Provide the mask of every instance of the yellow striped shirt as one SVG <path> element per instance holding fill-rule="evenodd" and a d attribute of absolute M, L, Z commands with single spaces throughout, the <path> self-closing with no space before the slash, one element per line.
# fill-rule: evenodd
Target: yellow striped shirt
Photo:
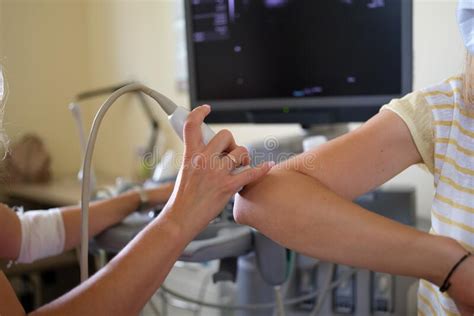
<path fill-rule="evenodd" d="M 448 236 L 457 240 L 468 250 L 472 251 L 474 247 L 474 110 L 465 106 L 462 97 L 462 77 L 454 77 L 432 87 L 410 94 L 403 98 L 394 100 L 383 108 L 397 113 L 407 125 L 425 166 L 433 173 L 436 190 L 431 213 L 432 228 L 430 233 Z M 460 315 L 453 301 L 445 294 L 441 294 L 436 286 L 426 281 L 421 281 L 418 296 L 418 309 L 420 315 L 440 315 L 453 316 Z"/>

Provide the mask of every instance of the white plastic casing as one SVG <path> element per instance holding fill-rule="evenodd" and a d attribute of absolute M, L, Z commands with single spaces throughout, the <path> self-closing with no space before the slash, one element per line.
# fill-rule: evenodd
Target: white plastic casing
<path fill-rule="evenodd" d="M 184 124 L 190 112 L 182 107 L 178 106 L 173 114 L 168 117 L 171 125 L 182 141 L 183 139 L 183 130 Z M 207 124 L 203 123 L 201 126 L 201 129 L 203 137 L 203 141 L 206 146 L 215 135 L 215 133 Z M 240 167 L 233 170 L 232 174 L 237 174 L 242 172 L 250 168 L 249 166 L 243 166 L 245 167 Z"/>
<path fill-rule="evenodd" d="M 178 171 L 175 165 L 176 157 L 176 153 L 172 150 L 167 150 L 163 155 L 160 162 L 156 167 L 152 177 L 153 181 L 157 183 L 164 181 L 168 181 L 171 179 L 175 178 L 178 173 Z"/>
<path fill-rule="evenodd" d="M 183 139 L 183 130 L 184 124 L 190 112 L 182 107 L 178 106 L 173 114 L 170 115 L 169 118 L 171 125 L 182 141 Z M 215 135 L 214 131 L 206 124 L 204 122 L 201 126 L 201 129 L 203 137 L 203 141 L 206 146 Z"/>
<path fill-rule="evenodd" d="M 303 140 L 303 148 L 305 152 L 306 152 L 319 146 L 327 142 L 328 140 L 325 136 L 321 136 L 320 135 L 316 136 L 312 136 L 308 137 Z"/>
<path fill-rule="evenodd" d="M 65 238 L 65 231 L 64 224 L 61 213 L 59 209 L 51 209 L 47 211 L 38 210 L 18 214 L 21 226 L 21 235 L 22 233 L 20 253 L 18 258 L 16 261 L 19 263 L 30 263 L 36 260 L 56 255 L 62 253 L 64 250 Z"/>

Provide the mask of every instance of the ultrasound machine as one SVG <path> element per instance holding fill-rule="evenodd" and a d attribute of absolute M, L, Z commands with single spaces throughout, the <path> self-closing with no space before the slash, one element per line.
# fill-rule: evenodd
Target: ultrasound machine
<path fill-rule="evenodd" d="M 277 145 L 269 146 L 265 139 L 247 145 L 255 165 L 264 160 L 281 160 L 302 152 L 304 138 L 322 134 L 330 139 L 347 131 L 348 123 L 365 121 L 377 113 L 382 105 L 412 91 L 412 0 L 184 0 L 185 11 L 190 99 L 192 107 L 202 104 L 211 104 L 213 111 L 205 122 L 233 124 L 298 124 L 303 128 L 301 134 L 275 138 Z M 232 217 L 232 200 L 218 217 L 186 249 L 179 260 L 204 264 L 216 260 L 220 263 L 212 278 L 214 282 L 234 282 L 235 290 L 233 303 L 211 302 L 183 295 L 179 291 L 163 288 L 167 296 L 220 311 L 221 315 L 358 315 L 408 316 L 409 292 L 416 280 L 325 262 L 286 250 L 251 228 L 236 224 Z M 370 210 L 408 225 L 416 226 L 414 189 L 407 187 L 393 190 L 379 189 L 358 198 L 357 203 Z M 152 213 L 134 213 L 122 223 L 104 232 L 93 241 L 93 249 L 116 253 L 152 219 Z"/>

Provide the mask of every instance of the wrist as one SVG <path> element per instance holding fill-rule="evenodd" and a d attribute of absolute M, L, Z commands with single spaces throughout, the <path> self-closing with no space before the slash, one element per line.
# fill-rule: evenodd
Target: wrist
<path fill-rule="evenodd" d="M 459 269 L 459 267 L 471 257 L 471 253 L 470 252 L 466 252 L 466 254 L 462 256 L 450 270 L 439 289 L 442 293 L 447 291 L 447 290 L 451 288 L 453 276 Z"/>
<path fill-rule="evenodd" d="M 185 207 L 176 203 L 168 203 L 161 212 L 159 217 L 162 217 L 173 224 L 176 228 L 180 235 L 185 237 L 190 240 L 192 239 L 207 226 L 208 222 L 205 222 L 200 218 L 192 214 L 199 214 L 191 209 L 193 207 Z"/>
<path fill-rule="evenodd" d="M 441 286 L 449 272 L 452 268 L 467 251 L 455 240 L 451 238 L 442 236 L 432 236 L 432 244 L 431 248 L 435 251 L 434 257 L 429 261 L 431 261 L 432 269 L 427 269 L 426 273 L 427 273 L 426 279 L 437 286 Z"/>
<path fill-rule="evenodd" d="M 150 209 L 150 201 L 149 192 L 139 185 L 136 185 L 133 191 L 138 195 L 139 201 L 138 205 L 136 208 L 137 211 L 144 211 Z"/>
<path fill-rule="evenodd" d="M 177 245 L 181 243 L 180 240 L 185 240 L 183 242 L 187 244 L 188 237 L 184 235 L 186 234 L 186 229 L 184 223 L 178 218 L 173 215 L 169 209 L 165 208 L 160 214 L 152 223 L 152 225 L 157 225 L 160 231 L 165 232 L 169 239 L 174 241 Z"/>
<path fill-rule="evenodd" d="M 466 303 L 474 301 L 474 288 L 472 282 L 474 278 L 474 256 L 470 255 L 453 273 L 449 281 L 451 285 L 448 291 L 449 295 L 454 298 L 460 302 L 466 302 Z"/>
<path fill-rule="evenodd" d="M 174 188 L 174 183 L 170 182 L 171 183 L 167 183 L 163 184 L 156 188 L 149 189 L 146 191 L 148 195 L 149 199 L 149 205 L 154 206 L 166 203 L 170 197 Z"/>

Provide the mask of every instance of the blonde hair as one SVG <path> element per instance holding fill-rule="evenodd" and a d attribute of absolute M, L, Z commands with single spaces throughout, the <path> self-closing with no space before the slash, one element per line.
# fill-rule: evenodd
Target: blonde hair
<path fill-rule="evenodd" d="M 0 159 L 4 158 L 5 156 L 8 152 L 8 146 L 9 140 L 4 128 L 3 120 L 4 118 L 4 110 L 8 95 L 8 85 L 6 81 L 5 74 L 3 67 L 2 67 L 0 63 L 0 73 L 2 85 L 0 88 L 2 95 L 0 95 Z"/>
<path fill-rule="evenodd" d="M 463 84 L 463 96 L 464 102 L 466 106 L 469 110 L 474 110 L 474 56 L 468 53 L 466 58 L 466 62 Z"/>

